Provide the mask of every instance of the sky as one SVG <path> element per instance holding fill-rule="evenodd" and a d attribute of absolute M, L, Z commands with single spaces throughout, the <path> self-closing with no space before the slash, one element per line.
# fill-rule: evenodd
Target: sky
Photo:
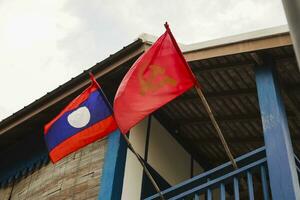
<path fill-rule="evenodd" d="M 84 0 L 25 0 L 0 0 L 0 93 L 0 121 L 16 112 L 79 74 L 84 70 L 89 68 L 132 42 L 142 33 L 147 33 L 159 36 L 164 32 L 163 23 L 167 20 L 177 41 L 184 44 L 199 42 L 286 24 L 285 14 L 280 0 L 209 0 Z"/>

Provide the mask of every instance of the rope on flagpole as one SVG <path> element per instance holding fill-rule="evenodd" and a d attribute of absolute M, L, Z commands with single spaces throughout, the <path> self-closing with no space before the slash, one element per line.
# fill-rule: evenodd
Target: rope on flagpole
<path fill-rule="evenodd" d="M 219 126 L 216 120 L 208 103 L 199 85 L 199 82 L 197 81 L 195 88 L 209 116 L 210 120 L 211 120 L 213 125 L 216 130 L 219 137 L 226 152 L 226 153 L 230 160 L 232 164 L 235 169 L 238 169 L 238 167 L 234 158 L 231 152 Z"/>

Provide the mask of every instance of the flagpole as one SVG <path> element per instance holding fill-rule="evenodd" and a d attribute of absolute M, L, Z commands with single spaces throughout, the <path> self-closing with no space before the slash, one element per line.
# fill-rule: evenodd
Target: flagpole
<path fill-rule="evenodd" d="M 199 85 L 199 82 L 197 81 L 195 88 L 206 110 L 213 125 L 216 130 L 219 137 L 226 152 L 226 153 L 230 160 L 232 164 L 235 169 L 238 169 L 238 167 L 234 158 L 231 152 L 219 126 L 216 120 L 208 103 Z"/>
<path fill-rule="evenodd" d="M 146 165 L 145 166 L 145 162 L 141 156 L 136 152 L 131 143 L 125 134 L 122 134 L 124 138 L 127 143 L 128 147 L 137 158 L 142 166 L 143 166 L 145 172 L 148 177 L 155 188 L 155 189 L 159 194 L 161 199 L 164 200 L 165 200 L 165 199 L 159 187 L 154 179 L 150 173 Z"/>
<path fill-rule="evenodd" d="M 195 88 L 198 94 L 201 99 L 204 106 L 213 124 L 214 128 L 215 128 L 228 156 L 234 168 L 236 169 L 238 168 L 233 156 L 224 137 L 218 124 L 215 118 L 207 101 L 200 87 L 200 84 L 196 77 L 186 62 L 186 66 L 188 70 L 189 70 L 196 81 Z M 166 31 L 168 31 L 178 52 L 180 52 L 180 55 L 185 62 L 185 59 L 171 31 L 167 22 L 164 25 L 166 29 Z"/>
<path fill-rule="evenodd" d="M 128 138 L 125 134 L 121 133 L 126 142 L 128 147 L 134 155 L 135 155 L 142 166 L 147 176 L 151 182 L 157 192 L 158 193 L 159 193 L 161 200 L 165 200 L 165 199 L 159 187 L 154 179 L 150 173 L 145 163 L 145 162 L 141 156 L 136 152 Z M 91 78 L 97 85 L 100 92 L 102 93 L 105 100 L 108 106 L 111 110 L 113 113 L 113 109 L 107 98 L 104 93 L 102 89 L 95 78 L 91 72 L 89 72 L 89 74 Z"/>
<path fill-rule="evenodd" d="M 237 163 L 236 162 L 231 152 L 219 126 L 216 120 L 208 103 L 199 85 L 199 81 L 196 82 L 195 88 L 198 94 L 201 99 L 204 106 L 216 130 L 224 148 L 226 152 L 226 153 L 230 160 L 234 169 L 238 169 Z M 243 189 L 247 188 L 247 185 L 244 179 L 241 179 L 241 185 Z"/>

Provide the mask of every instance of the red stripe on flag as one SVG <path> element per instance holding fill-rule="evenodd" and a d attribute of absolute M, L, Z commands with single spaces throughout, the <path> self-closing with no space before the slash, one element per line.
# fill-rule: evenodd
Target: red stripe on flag
<path fill-rule="evenodd" d="M 69 154 L 91 143 L 92 142 L 105 137 L 106 136 L 110 133 L 114 131 L 118 128 L 114 119 L 113 116 L 111 116 L 107 118 L 82 131 L 69 138 L 54 148 L 50 153 L 50 157 L 53 163 L 57 162 L 58 161 Z"/>

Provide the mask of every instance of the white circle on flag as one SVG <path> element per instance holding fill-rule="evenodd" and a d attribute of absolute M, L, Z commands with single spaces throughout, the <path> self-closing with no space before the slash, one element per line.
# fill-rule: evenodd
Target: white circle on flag
<path fill-rule="evenodd" d="M 85 126 L 89 123 L 90 119 L 90 113 L 87 107 L 84 106 L 77 109 L 68 115 L 67 119 L 70 125 L 76 128 L 81 128 Z"/>

